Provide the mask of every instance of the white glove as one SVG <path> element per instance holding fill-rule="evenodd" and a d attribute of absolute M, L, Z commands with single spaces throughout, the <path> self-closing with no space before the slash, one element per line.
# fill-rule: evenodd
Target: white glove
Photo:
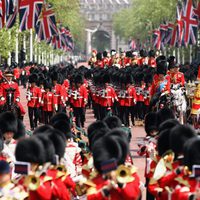
<path fill-rule="evenodd" d="M 0 100 L 3 101 L 6 99 L 3 97 L 2 96 Z"/>
<path fill-rule="evenodd" d="M 16 98 L 16 102 L 20 102 L 20 99 L 18 98 Z"/>

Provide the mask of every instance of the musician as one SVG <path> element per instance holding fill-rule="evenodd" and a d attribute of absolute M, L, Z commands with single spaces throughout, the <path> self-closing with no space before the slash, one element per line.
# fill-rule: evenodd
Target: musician
<path fill-rule="evenodd" d="M 65 102 L 66 104 L 65 97 L 66 99 L 65 93 L 66 95 L 65 89 L 62 85 L 58 83 L 59 78 L 59 74 L 57 72 L 53 72 L 52 76 L 51 77 L 53 85 L 52 90 L 52 91 L 54 94 L 54 100 L 55 108 L 56 112 L 66 112 L 66 108 L 65 110 L 66 105 Z"/>
<path fill-rule="evenodd" d="M 54 93 L 50 90 L 52 89 L 52 85 L 48 82 L 46 81 L 44 84 L 44 88 L 45 92 L 42 93 L 42 97 L 41 101 L 42 105 L 42 109 L 44 113 L 44 123 L 47 124 L 48 124 L 55 111 L 54 102 Z"/>
<path fill-rule="evenodd" d="M 104 51 L 103 54 L 103 66 L 108 66 L 109 64 L 108 52 L 106 51 Z"/>
<path fill-rule="evenodd" d="M 179 71 L 180 67 L 181 66 L 177 63 L 175 64 L 169 65 L 169 71 L 168 73 L 170 77 L 170 80 L 171 84 L 178 84 L 183 87 L 184 87 L 185 83 L 185 78 L 183 73 Z"/>
<path fill-rule="evenodd" d="M 80 127 L 84 128 L 85 118 L 85 110 L 88 99 L 88 93 L 86 88 L 83 83 L 84 83 L 83 76 L 81 74 L 77 74 L 74 81 L 75 81 L 75 87 L 72 89 L 71 102 L 73 108 L 73 112 L 75 117 L 76 123 L 77 126 Z"/>
<path fill-rule="evenodd" d="M 97 51 L 96 50 L 92 50 L 92 55 L 90 59 L 89 60 L 88 65 L 92 67 L 93 66 L 94 66 L 97 60 L 96 55 L 97 57 Z"/>
<path fill-rule="evenodd" d="M 102 53 L 100 52 L 98 52 L 96 56 L 97 60 L 95 63 L 95 66 L 100 68 L 104 68 L 104 63 L 102 57 Z"/>
<path fill-rule="evenodd" d="M 112 49 L 110 52 L 111 58 L 110 56 L 109 63 L 109 67 L 113 66 L 115 61 L 117 51 L 116 53 L 116 50 Z"/>
<path fill-rule="evenodd" d="M 40 106 L 42 95 L 40 88 L 39 87 L 38 88 L 36 84 L 38 80 L 38 76 L 35 74 L 33 74 L 29 76 L 29 84 L 30 84 L 27 90 L 27 96 L 26 96 L 28 103 L 27 102 L 29 117 L 31 130 L 33 130 L 37 127 L 38 123 L 39 115 L 38 111 Z"/>
<path fill-rule="evenodd" d="M 7 90 L 10 89 L 14 89 L 14 103 L 16 103 L 19 108 L 21 112 L 20 120 L 21 118 L 22 120 L 26 112 L 25 111 L 25 110 L 20 102 L 20 93 L 18 84 L 12 80 L 14 76 L 13 75 L 12 71 L 7 71 L 6 73 L 5 71 L 4 78 L 5 76 L 5 81 L 1 83 L 0 84 L 0 105 L 4 105 L 6 102 L 7 94 Z"/>
<path fill-rule="evenodd" d="M 141 51 L 140 49 L 140 58 L 138 58 L 137 63 L 139 66 L 147 65 L 148 63 L 148 59 L 146 50 L 142 49 Z"/>
<path fill-rule="evenodd" d="M 8 162 L 1 160 L 0 163 L 0 199 L 13 199 L 24 200 L 28 198 L 28 194 L 21 185 L 17 185 L 12 182 L 11 179 L 11 170 Z"/>
<path fill-rule="evenodd" d="M 91 183 L 87 189 L 87 200 L 100 199 L 107 199 L 116 200 L 120 199 L 120 200 L 124 199 L 129 200 L 133 199 L 134 200 L 139 199 L 140 195 L 140 190 L 139 185 L 140 187 L 139 179 L 136 171 L 134 167 L 130 168 L 131 170 L 129 175 L 127 175 L 127 181 L 123 181 L 118 178 L 117 171 L 118 167 L 122 164 L 126 168 L 124 164 L 128 153 L 126 146 L 127 144 L 121 137 L 121 144 L 120 141 L 120 137 L 116 136 L 113 139 L 112 135 L 108 135 L 101 138 L 96 141 L 94 147 L 92 151 L 93 155 L 95 169 L 97 170 L 97 174 L 91 179 Z M 123 150 L 124 154 L 120 154 Z"/>

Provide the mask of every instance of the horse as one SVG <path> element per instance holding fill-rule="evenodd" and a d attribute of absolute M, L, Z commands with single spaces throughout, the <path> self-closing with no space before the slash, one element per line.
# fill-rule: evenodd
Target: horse
<path fill-rule="evenodd" d="M 172 84 L 171 89 L 171 97 L 172 107 L 175 112 L 177 117 L 182 125 L 185 121 L 186 123 L 186 115 L 187 107 L 187 103 L 185 95 L 185 91 L 183 87 L 182 87 L 178 84 Z"/>
<path fill-rule="evenodd" d="M 159 92 L 155 94 L 152 98 L 150 104 L 150 110 L 151 110 L 155 112 L 159 111 L 160 109 L 168 107 L 169 109 L 171 101 L 170 100 L 170 95 L 168 93 L 164 92 L 160 93 L 162 92 Z"/>
<path fill-rule="evenodd" d="M 6 90 L 6 98 L 5 105 L 4 103 L 1 107 L 0 105 L 0 113 L 9 111 L 10 112 L 14 113 L 17 118 L 21 119 L 21 112 L 19 107 L 14 100 L 14 96 L 15 90 L 14 88 L 9 88 L 7 89 Z"/>

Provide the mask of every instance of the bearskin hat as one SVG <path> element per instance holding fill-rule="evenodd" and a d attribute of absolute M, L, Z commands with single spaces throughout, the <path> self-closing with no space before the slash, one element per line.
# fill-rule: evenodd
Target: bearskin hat
<path fill-rule="evenodd" d="M 161 61 L 166 61 L 166 57 L 162 55 L 158 57 L 157 56 L 156 61 L 156 62 L 158 66 Z"/>
<path fill-rule="evenodd" d="M 46 90 L 47 89 L 51 90 L 52 89 L 52 85 L 51 82 L 47 81 L 45 81 L 44 84 L 44 89 Z"/>
<path fill-rule="evenodd" d="M 169 64 L 168 67 L 168 69 L 170 69 L 174 67 L 176 63 L 176 57 L 174 56 L 170 56 L 167 60 Z"/>
<path fill-rule="evenodd" d="M 103 57 L 106 58 L 108 54 L 108 52 L 106 51 L 103 52 Z"/>
<path fill-rule="evenodd" d="M 18 139 L 25 137 L 26 133 L 26 131 L 24 123 L 19 119 L 17 119 L 17 124 L 18 122 L 17 128 L 17 132 L 15 133 L 13 138 L 16 140 L 20 140 Z"/>
<path fill-rule="evenodd" d="M 157 74 L 162 74 L 166 75 L 167 71 L 167 62 L 164 60 L 163 60 L 159 61 L 159 63 L 157 65 Z"/>
<path fill-rule="evenodd" d="M 89 125 L 88 130 L 87 128 L 88 137 L 90 137 L 90 135 L 94 133 L 96 130 L 108 128 L 107 124 L 105 122 L 101 121 L 95 121 L 97 122 L 93 122 L 93 123 Z"/>
<path fill-rule="evenodd" d="M 41 164 L 44 164 L 45 160 L 45 152 L 44 147 L 42 143 L 38 138 L 32 137 L 30 138 L 28 138 L 20 140 L 19 141 L 17 144 L 15 152 L 15 156 L 17 161 L 26 162 Z"/>
<path fill-rule="evenodd" d="M 59 160 L 60 159 L 64 156 L 66 144 L 66 140 L 62 133 L 59 131 L 55 129 L 53 130 L 49 130 L 47 134 L 48 134 L 48 137 L 52 142 L 54 146 L 55 150 L 55 154 L 59 156 Z"/>
<path fill-rule="evenodd" d="M 141 57 L 147 57 L 147 53 L 146 50 L 142 49 L 143 50 L 139 50 L 141 51 L 139 52 Z"/>
<path fill-rule="evenodd" d="M 48 134 L 49 129 L 50 130 L 54 130 L 54 128 L 52 126 L 48 125 L 42 125 L 44 126 L 40 126 L 35 129 L 33 133 L 33 135 L 46 134 L 44 135 Z"/>
<path fill-rule="evenodd" d="M 12 133 L 16 134 L 18 130 L 18 121 L 15 115 L 11 112 L 3 112 L 5 113 L 1 113 L 0 116 L 0 129 L 2 134 L 6 133 L 7 132 L 14 132 Z"/>
<path fill-rule="evenodd" d="M 120 145 L 118 141 L 117 143 L 113 138 L 109 136 L 110 137 L 103 137 L 103 138 L 98 140 L 93 147 L 92 151 L 94 160 L 94 165 L 98 172 L 103 173 L 102 166 L 102 164 L 112 159 L 114 159 L 116 160 L 116 164 L 118 165 L 122 164 L 121 162 L 122 154 L 122 150 Z"/>
<path fill-rule="evenodd" d="M 109 129 L 119 128 L 122 127 L 122 123 L 120 119 L 116 116 L 109 116 L 103 119 L 105 120 L 103 120 L 107 125 Z"/>
<path fill-rule="evenodd" d="M 38 82 L 38 78 L 37 74 L 33 74 L 29 76 L 29 83 L 37 83 Z"/>
<path fill-rule="evenodd" d="M 53 81 L 58 81 L 59 80 L 59 76 L 58 72 L 53 72 L 51 75 L 52 82 Z"/>
<path fill-rule="evenodd" d="M 77 75 L 76 73 L 75 80 L 76 85 L 78 83 L 83 84 L 84 82 L 84 78 L 82 74 L 78 73 Z"/>
<path fill-rule="evenodd" d="M 166 129 L 162 131 L 161 131 L 158 136 L 157 145 L 158 154 L 159 156 L 163 156 L 163 154 L 165 154 L 169 149 L 170 151 L 170 129 Z"/>
<path fill-rule="evenodd" d="M 54 146 L 52 142 L 48 137 L 48 136 L 40 134 L 36 135 L 38 136 L 34 136 L 36 137 L 41 141 L 44 147 L 45 153 L 45 163 L 48 162 L 52 162 L 55 154 L 55 150 Z"/>
<path fill-rule="evenodd" d="M 178 120 L 176 119 L 171 119 L 167 120 L 160 124 L 159 128 L 159 132 L 160 132 L 166 129 L 170 129 L 174 127 L 175 127 L 175 126 L 180 124 Z"/>
<path fill-rule="evenodd" d="M 171 148 L 174 152 L 176 156 L 177 156 L 183 153 L 183 149 L 185 142 L 186 142 L 191 138 L 195 137 L 196 136 L 195 132 L 190 126 L 184 125 L 178 125 L 171 129 L 170 138 L 170 146 Z"/>
<path fill-rule="evenodd" d="M 165 121 L 169 119 L 175 119 L 175 115 L 172 109 L 166 108 L 164 108 L 160 110 L 157 112 L 157 127 L 158 127 Z"/>
<path fill-rule="evenodd" d="M 191 172 L 194 165 L 200 165 L 200 137 L 194 137 L 190 139 L 185 143 L 184 148 L 184 165 L 188 167 Z"/>
<path fill-rule="evenodd" d="M 156 53 L 154 50 L 150 50 L 149 53 L 149 57 L 155 57 Z"/>
<path fill-rule="evenodd" d="M 102 60 L 102 53 L 100 52 L 98 52 L 96 57 L 97 59 L 98 60 Z"/>
<path fill-rule="evenodd" d="M 145 131 L 149 137 L 150 135 L 151 137 L 151 133 L 154 131 L 157 131 L 158 130 L 157 123 L 157 113 L 153 112 L 149 112 L 145 117 L 145 122 L 144 120 L 145 127 Z"/>

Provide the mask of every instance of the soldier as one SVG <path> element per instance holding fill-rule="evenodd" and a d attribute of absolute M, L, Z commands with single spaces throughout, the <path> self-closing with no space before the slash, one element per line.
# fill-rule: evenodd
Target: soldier
<path fill-rule="evenodd" d="M 54 102 L 54 93 L 50 90 L 52 89 L 52 85 L 48 82 L 46 81 L 44 85 L 44 89 L 45 91 L 42 95 L 41 104 L 42 102 L 42 107 L 44 114 L 44 123 L 47 124 L 48 124 L 55 111 Z"/>
<path fill-rule="evenodd" d="M 147 65 L 148 63 L 147 53 L 146 50 L 142 49 L 141 51 L 140 49 L 140 58 L 138 58 L 137 64 L 140 66 Z"/>
<path fill-rule="evenodd" d="M 89 60 L 88 65 L 92 67 L 94 66 L 97 60 L 96 55 L 97 57 L 97 51 L 96 50 L 92 50 L 92 55 L 90 59 Z"/>
<path fill-rule="evenodd" d="M 170 76 L 170 80 L 171 84 L 178 84 L 182 87 L 184 87 L 185 83 L 184 73 L 183 75 L 183 73 L 179 71 L 180 67 L 181 66 L 177 63 L 175 63 L 175 58 L 176 57 L 172 56 L 168 59 L 169 64 L 168 68 L 169 70 L 168 75 Z"/>
<path fill-rule="evenodd" d="M 20 102 L 20 93 L 18 84 L 12 80 L 13 78 L 13 73 L 10 71 L 6 71 L 8 72 L 5 72 L 4 76 L 6 80 L 0 84 L 0 105 L 4 105 L 6 103 L 7 99 L 8 91 L 9 89 L 13 90 L 13 96 L 14 94 L 13 103 L 16 103 L 20 110 L 20 114 L 19 118 L 23 120 L 23 118 L 26 112 L 25 111 L 25 110 Z"/>
<path fill-rule="evenodd" d="M 11 170 L 8 162 L 1 160 L 0 163 L 0 199 L 5 199 L 16 200 L 14 199 L 20 200 L 24 200 L 28 198 L 28 193 L 24 190 L 23 186 L 19 185 L 16 185 L 12 182 L 11 177 Z"/>
<path fill-rule="evenodd" d="M 103 64 L 104 66 L 108 66 L 109 64 L 108 52 L 106 51 L 104 51 L 103 54 Z"/>
<path fill-rule="evenodd" d="M 95 63 L 95 66 L 100 68 L 104 68 L 104 63 L 102 57 L 102 53 L 100 52 L 98 52 L 96 56 L 97 60 Z"/>
<path fill-rule="evenodd" d="M 155 68 L 156 66 L 156 62 L 155 55 L 156 57 L 155 53 L 156 54 L 154 50 L 150 50 L 149 53 L 148 66 L 152 66 L 150 67 Z"/>
<path fill-rule="evenodd" d="M 29 84 L 30 84 L 27 90 L 27 98 L 28 104 L 27 102 L 29 117 L 31 130 L 33 130 L 37 127 L 38 123 L 39 115 L 38 111 L 40 106 L 42 95 L 40 88 L 36 86 L 37 81 L 38 77 L 36 74 L 32 74 L 29 78 Z"/>
<path fill-rule="evenodd" d="M 55 111 L 58 112 L 66 112 L 65 107 L 66 106 L 65 103 L 66 103 L 65 100 L 65 89 L 62 85 L 58 83 L 59 79 L 59 75 L 58 72 L 53 72 L 52 76 L 51 77 L 53 85 L 52 90 L 52 91 L 54 94 L 54 99 Z"/>
<path fill-rule="evenodd" d="M 75 77 L 75 87 L 72 91 L 71 104 L 72 102 L 74 116 L 75 116 L 76 125 L 79 127 L 80 127 L 84 128 L 85 118 L 85 108 L 87 104 L 88 98 L 88 93 L 86 88 L 83 83 L 83 76 L 81 74 L 77 74 Z"/>

